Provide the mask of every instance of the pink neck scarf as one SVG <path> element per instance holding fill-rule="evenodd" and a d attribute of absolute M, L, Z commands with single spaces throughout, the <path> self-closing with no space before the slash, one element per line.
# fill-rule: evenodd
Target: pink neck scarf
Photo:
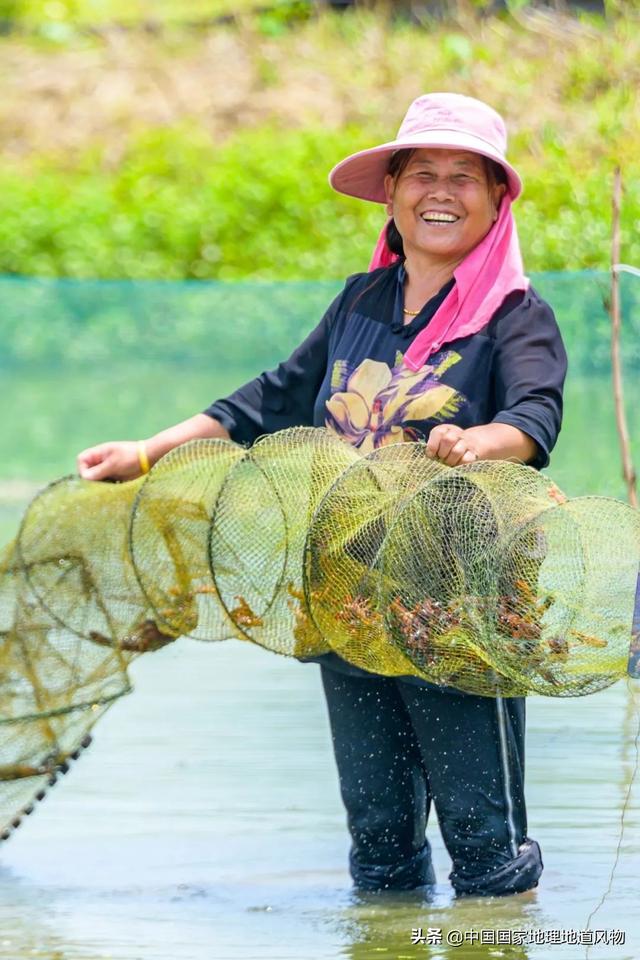
<path fill-rule="evenodd" d="M 415 372 L 425 364 L 430 355 L 438 351 L 443 344 L 475 333 L 484 328 L 509 293 L 519 290 L 526 291 L 530 282 L 524 274 L 516 227 L 511 208 L 511 198 L 505 195 L 501 203 L 497 220 L 482 241 L 471 251 L 454 272 L 455 284 L 425 329 L 417 335 L 404 356 L 404 364 Z M 386 245 L 386 225 L 381 233 L 368 270 L 390 265 L 398 259 Z"/>

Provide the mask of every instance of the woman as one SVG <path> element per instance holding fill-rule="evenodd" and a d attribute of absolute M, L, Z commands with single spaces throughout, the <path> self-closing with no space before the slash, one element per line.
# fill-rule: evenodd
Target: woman
<path fill-rule="evenodd" d="M 560 428 L 566 357 L 552 311 L 524 278 L 511 206 L 521 191 L 520 178 L 505 158 L 506 134 L 502 118 L 483 102 L 452 93 L 421 96 L 411 105 L 395 140 L 350 156 L 331 171 L 330 183 L 343 193 L 385 204 L 390 220 L 380 238 L 370 273 L 351 276 L 317 327 L 288 360 L 192 418 L 143 442 L 106 443 L 78 455 L 79 474 L 90 479 L 133 479 L 173 447 L 196 437 L 219 437 L 250 444 L 260 435 L 296 425 L 326 426 L 363 451 L 400 440 L 425 438 L 427 455 L 451 466 L 483 459 L 515 458 L 538 467 L 546 466 Z M 450 878 L 457 893 L 498 894 L 521 892 L 535 886 L 543 868 L 539 848 L 527 835 L 523 788 L 525 700 L 468 696 L 412 678 L 385 678 L 351 666 L 332 653 L 320 658 L 340 783 L 352 839 L 350 866 L 355 884 L 364 889 L 410 889 L 435 880 L 425 826 L 432 800 L 453 866 Z"/>

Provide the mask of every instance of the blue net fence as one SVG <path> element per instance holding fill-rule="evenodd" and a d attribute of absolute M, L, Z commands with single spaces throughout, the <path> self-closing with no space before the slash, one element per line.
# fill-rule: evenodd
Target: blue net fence
<path fill-rule="evenodd" d="M 202 409 L 243 382 L 287 356 L 317 322 L 341 286 L 340 281 L 219 283 L 211 282 L 90 281 L 0 277 L 0 373 L 3 383 L 4 412 L 0 443 L 0 494 L 24 482 L 38 483 L 73 470 L 76 451 L 101 440 L 147 436 Z M 550 468 L 553 476 L 573 493 L 595 492 L 623 496 L 610 378 L 610 322 L 606 305 L 609 294 L 609 275 L 603 272 L 532 274 L 532 283 L 554 308 L 566 342 L 570 360 L 564 428 Z M 640 278 L 622 273 L 623 352 L 627 406 L 634 451 L 639 452 Z"/>
<path fill-rule="evenodd" d="M 91 281 L 0 277 L 0 325 L 3 347 L 0 363 L 3 367 L 19 365 L 80 364 L 93 361 L 116 362 L 141 359 L 229 366 L 242 370 L 271 365 L 293 348 L 318 321 L 327 305 L 341 288 L 340 281 L 295 282 Z M 610 324 L 606 304 L 609 293 L 609 275 L 603 271 L 532 273 L 532 283 L 554 308 L 574 364 L 584 373 L 608 370 Z M 622 273 L 621 288 L 625 331 L 624 355 L 627 365 L 640 367 L 640 279 Z"/>

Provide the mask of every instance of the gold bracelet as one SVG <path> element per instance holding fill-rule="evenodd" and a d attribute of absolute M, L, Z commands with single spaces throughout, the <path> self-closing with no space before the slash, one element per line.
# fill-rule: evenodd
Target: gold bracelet
<path fill-rule="evenodd" d="M 145 441 L 137 441 L 137 448 L 139 464 L 142 474 L 147 474 L 150 469 L 150 465 L 147 453 Z"/>

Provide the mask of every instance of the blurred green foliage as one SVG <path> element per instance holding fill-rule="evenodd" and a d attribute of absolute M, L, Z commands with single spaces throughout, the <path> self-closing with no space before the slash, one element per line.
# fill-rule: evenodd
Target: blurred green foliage
<path fill-rule="evenodd" d="M 289 9 L 293 16 L 299 15 L 302 8 L 309 9 L 312 5 L 311 0 L 269 0 L 268 4 L 255 0 L 0 0 L 0 16 L 34 26 L 55 22 L 63 22 L 77 24 L 98 25 L 108 22 L 133 23 L 148 22 L 183 22 L 203 20 L 240 13 L 261 6 L 268 6 L 281 10 L 284 16 Z"/>
<path fill-rule="evenodd" d="M 248 276 L 267 279 L 339 277 L 365 268 L 385 214 L 380 206 L 335 195 L 327 185 L 327 173 L 338 159 L 372 141 L 366 130 L 351 128 L 330 132 L 321 129 L 281 130 L 271 127 L 242 131 L 217 148 L 202 131 L 186 125 L 144 133 L 133 140 L 116 168 L 111 170 L 96 147 L 71 170 L 41 160 L 32 170 L 0 169 L 0 272 L 46 276 L 240 279 Z M 607 267 L 609 254 L 611 160 L 579 157 L 552 141 L 539 159 L 520 158 L 527 189 L 516 208 L 525 261 L 531 271 Z M 640 160 L 626 167 L 627 187 L 623 212 L 624 260 L 640 263 Z"/>
<path fill-rule="evenodd" d="M 48 276 L 236 279 L 247 276 L 288 278 L 342 275 L 347 264 L 357 269 L 366 258 L 382 218 L 378 206 L 338 200 L 327 185 L 326 172 L 345 151 L 357 148 L 362 139 L 354 132 L 280 131 L 270 128 L 242 132 L 218 149 L 198 130 L 184 128 L 149 132 L 134 141 L 116 171 L 104 172 L 100 154 L 91 153 L 77 169 L 64 171 L 43 164 L 27 176 L 19 171 L 0 170 L 0 272 Z"/>
<path fill-rule="evenodd" d="M 327 185 L 327 173 L 346 154 L 390 138 L 410 98 L 425 90 L 447 88 L 485 98 L 509 118 L 511 160 L 523 174 L 526 190 L 515 211 L 528 270 L 602 269 L 609 265 L 612 169 L 621 164 L 626 187 L 623 209 L 623 260 L 640 264 L 640 127 L 637 122 L 640 81 L 640 44 L 636 21 L 626 18 L 572 27 L 569 33 L 540 38 L 505 17 L 484 19 L 471 31 L 458 22 L 420 27 L 362 13 L 323 16 L 285 31 L 286 11 L 306 12 L 306 0 L 283 2 L 269 13 L 196 38 L 190 34 L 144 37 L 139 43 L 129 36 L 60 40 L 59 50 L 20 39 L 3 41 L 15 64 L 25 63 L 26 84 L 17 83 L 0 110 L 0 178 L 0 273 L 45 276 L 168 279 L 336 279 L 365 268 L 385 215 L 380 206 L 336 195 Z M 71 15 L 114 11 L 120 0 L 14 0 L 19 9 Z M 165 120 L 148 120 L 146 90 L 132 64 L 160 90 Z M 132 17 L 151 9 L 148 0 L 122 0 Z M 216 0 L 184 0 L 184 11 L 214 9 Z M 177 8 L 172 0 L 156 1 L 157 16 Z M 208 64 L 222 53 L 220 74 Z M 102 90 L 102 107 L 95 105 L 94 86 Z M 213 92 L 198 106 L 199 89 Z M 40 98 L 32 120 L 29 107 L 37 94 Z M 77 77 L 93 70 L 85 87 Z M 172 98 L 177 77 L 185 86 Z M 226 99 L 225 82 L 235 95 Z"/>

